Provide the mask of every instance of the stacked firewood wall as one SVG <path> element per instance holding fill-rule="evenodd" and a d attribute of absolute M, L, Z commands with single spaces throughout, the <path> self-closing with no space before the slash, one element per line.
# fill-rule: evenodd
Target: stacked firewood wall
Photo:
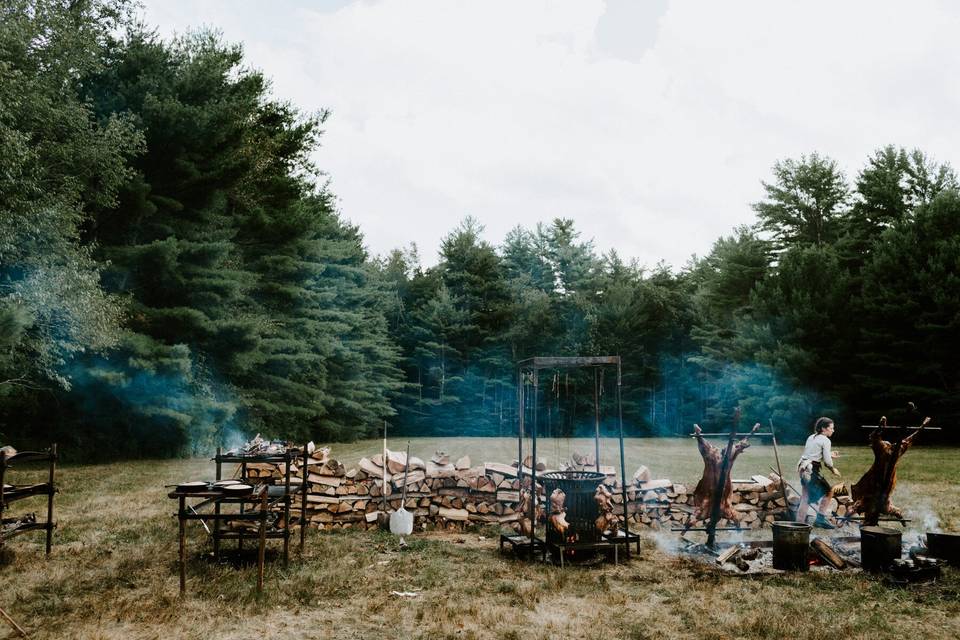
<path fill-rule="evenodd" d="M 445 458 L 425 462 L 412 456 L 407 477 L 406 510 L 412 512 L 418 529 L 439 527 L 457 529 L 467 524 L 496 524 L 519 527 L 520 486 L 516 466 L 490 462 L 473 466 L 466 456 L 452 463 Z M 383 455 L 361 459 L 355 467 L 348 468 L 319 450 L 308 462 L 307 522 L 320 529 L 376 528 L 381 513 L 394 511 L 400 507 L 404 478 L 404 453 L 388 452 L 385 466 Z M 667 479 L 651 479 L 647 468 L 641 467 L 630 481 L 627 490 L 627 511 L 631 528 L 645 527 L 655 530 L 686 526 L 703 526 L 703 521 L 688 522 L 692 512 L 693 488 Z M 737 526 L 758 529 L 786 515 L 788 505 L 795 506 L 800 498 L 789 486 L 784 497 L 776 474 L 733 481 L 732 501 L 739 520 L 722 520 L 719 526 Z M 623 496 L 613 467 L 600 467 L 608 475 L 604 482 L 613 492 L 614 512 L 623 519 Z M 284 470 L 276 465 L 249 464 L 247 474 L 256 477 L 282 479 Z M 300 511 L 298 499 L 291 515 L 299 520 Z M 300 468 L 291 468 L 292 474 L 300 476 Z"/>

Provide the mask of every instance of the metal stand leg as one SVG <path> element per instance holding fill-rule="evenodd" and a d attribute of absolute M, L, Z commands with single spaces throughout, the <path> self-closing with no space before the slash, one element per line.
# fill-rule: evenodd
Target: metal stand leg
<path fill-rule="evenodd" d="M 185 497 L 181 496 L 179 499 L 179 510 L 178 514 L 179 526 L 179 558 L 180 580 L 180 594 L 183 595 L 186 589 L 186 578 L 185 563 L 186 559 L 185 546 L 185 522 L 184 518 L 185 508 Z"/>
<path fill-rule="evenodd" d="M 258 593 L 262 593 L 263 589 L 264 564 L 265 556 L 266 525 L 267 515 L 267 492 L 264 491 L 261 504 L 259 539 L 258 560 L 258 570 L 257 589 Z"/>

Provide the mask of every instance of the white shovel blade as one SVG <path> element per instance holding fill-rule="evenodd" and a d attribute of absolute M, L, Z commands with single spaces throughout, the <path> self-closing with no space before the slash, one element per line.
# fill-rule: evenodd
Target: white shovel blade
<path fill-rule="evenodd" d="M 407 511 L 402 507 L 390 515 L 390 530 L 393 534 L 401 536 L 407 536 L 412 534 L 414 518 L 412 513 Z"/>

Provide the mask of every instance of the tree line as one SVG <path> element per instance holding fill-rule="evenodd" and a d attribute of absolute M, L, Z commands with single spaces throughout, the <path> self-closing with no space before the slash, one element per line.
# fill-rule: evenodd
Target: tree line
<path fill-rule="evenodd" d="M 775 163 L 753 226 L 741 226 L 680 268 L 643 266 L 614 252 L 600 253 L 566 218 L 512 231 L 496 246 L 485 239 L 481 221 L 466 217 L 443 238 L 437 265 L 425 269 L 413 245 L 382 256 L 368 256 L 360 229 L 341 216 L 324 172 L 311 161 L 329 113 L 307 113 L 271 95 L 268 78 L 245 65 L 242 49 L 203 31 L 166 42 L 139 22 L 127 0 L 12 0 L 0 8 L 0 435 L 2 440 L 24 445 L 57 440 L 79 457 L 146 456 L 200 452 L 256 433 L 289 439 L 346 440 L 377 435 L 386 423 L 395 434 L 513 435 L 517 426 L 517 384 L 516 361 L 537 355 L 620 355 L 623 359 L 623 413 L 626 430 L 635 435 L 683 434 L 693 422 L 726 423 L 737 405 L 748 419 L 772 419 L 785 434 L 802 435 L 816 416 L 827 412 L 853 425 L 912 402 L 946 422 L 958 415 L 958 368 L 951 358 L 958 345 L 960 206 L 955 173 L 921 153 L 890 146 L 877 150 L 851 180 L 828 158 L 815 154 Z M 616 427 L 616 372 L 593 370 L 542 372 L 536 398 L 547 433 L 562 437 Z"/>

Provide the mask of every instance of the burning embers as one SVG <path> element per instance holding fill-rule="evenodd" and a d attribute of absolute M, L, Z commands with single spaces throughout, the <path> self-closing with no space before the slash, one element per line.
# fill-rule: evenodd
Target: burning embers
<path fill-rule="evenodd" d="M 286 452 L 288 444 L 282 441 L 274 441 L 263 439 L 259 433 L 254 438 L 240 446 L 225 453 L 224 455 L 231 456 L 257 456 L 282 455 Z M 308 453 L 313 453 L 312 442 L 308 446 Z"/>

